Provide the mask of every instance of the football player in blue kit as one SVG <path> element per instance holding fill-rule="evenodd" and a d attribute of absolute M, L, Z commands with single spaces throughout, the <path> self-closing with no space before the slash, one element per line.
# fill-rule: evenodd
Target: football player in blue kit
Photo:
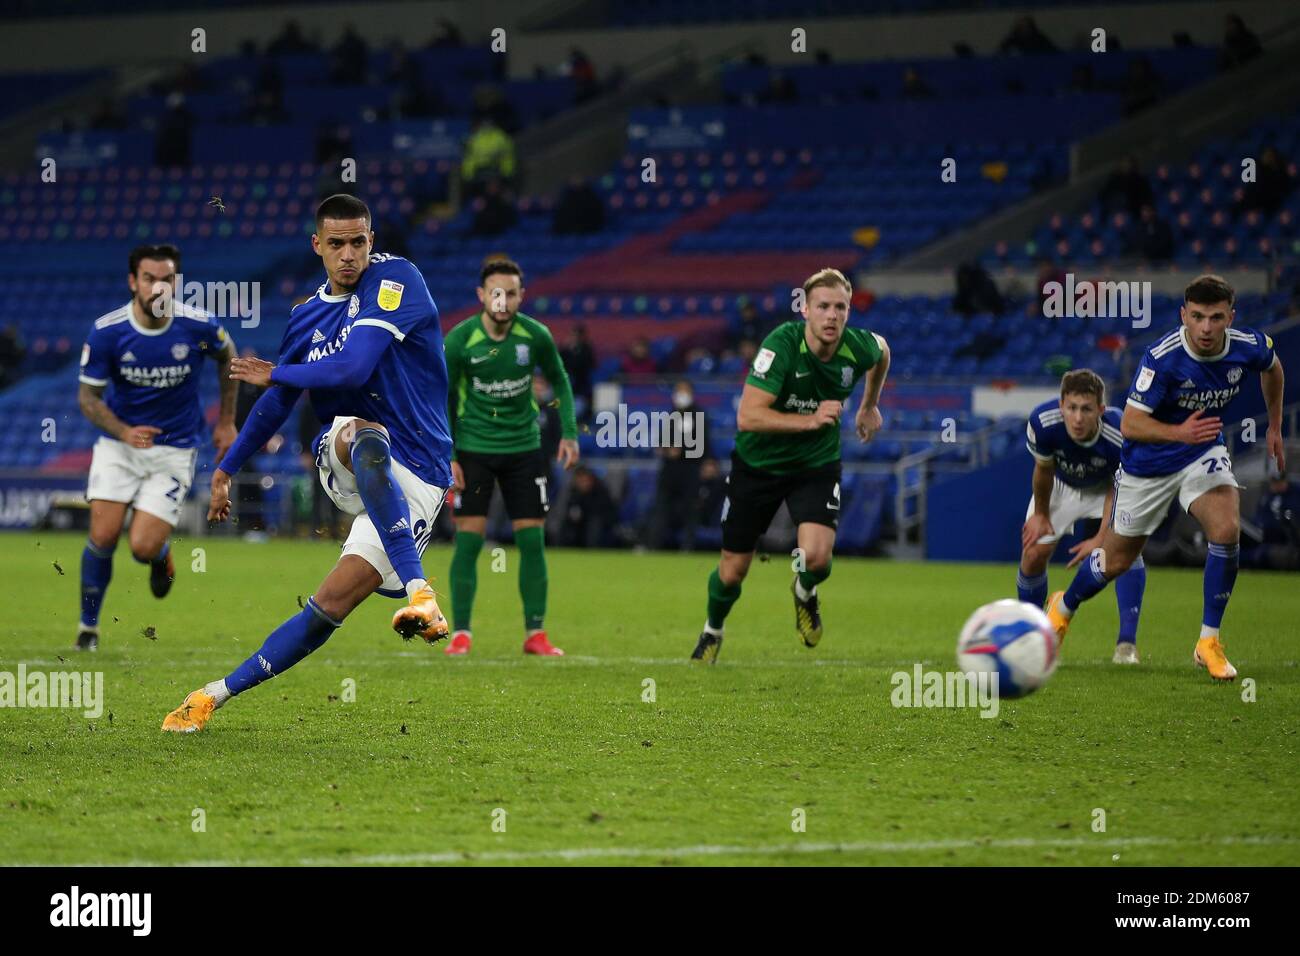
<path fill-rule="evenodd" d="M 1100 519 L 1103 527 L 1113 500 L 1113 479 L 1120 460 L 1123 441 L 1120 430 L 1121 410 L 1105 406 L 1103 379 L 1090 369 L 1075 369 L 1063 375 L 1060 396 L 1034 407 L 1027 424 L 1027 448 L 1036 461 L 1032 482 L 1032 493 L 1022 531 L 1022 555 L 1017 578 L 1018 599 L 1042 608 L 1048 596 L 1047 566 L 1062 536 L 1080 519 Z M 1113 662 L 1123 664 L 1138 663 L 1136 636 L 1146 578 L 1145 568 L 1140 556 L 1116 584 L 1120 624 Z M 1101 541 L 1101 531 L 1071 548 L 1070 568 L 1088 556 Z"/>
<path fill-rule="evenodd" d="M 182 255 L 174 245 L 137 246 L 129 255 L 130 302 L 96 320 L 82 349 L 79 374 L 79 406 L 84 415 L 104 433 L 93 448 L 86 495 L 90 505 L 90 531 L 81 564 L 81 607 L 77 648 L 96 651 L 100 637 L 99 618 L 112 574 L 113 555 L 125 523 L 128 506 L 134 510 L 128 535 L 132 557 L 149 566 L 150 590 L 159 599 L 169 593 L 175 572 L 169 542 L 194 476 L 196 453 L 206 430 L 198 387 L 205 358 L 218 362 L 221 410 L 212 436 L 219 458 L 235 439 L 235 406 L 237 383 L 227 377 L 236 348 L 216 318 L 176 301 L 175 288 Z"/>
<path fill-rule="evenodd" d="M 1251 329 L 1233 327 L 1235 292 L 1221 276 L 1203 275 L 1186 287 L 1181 326 L 1161 338 L 1145 352 L 1131 385 L 1121 425 L 1125 441 L 1115 481 L 1115 503 L 1100 545 L 1089 556 L 1066 591 L 1052 594 L 1047 614 L 1061 637 L 1081 603 L 1098 594 L 1106 584 L 1132 567 L 1174 498 L 1199 522 L 1209 543 L 1203 582 L 1203 615 L 1192 659 L 1216 680 L 1233 680 L 1237 672 L 1226 657 L 1219 629 L 1235 583 L 1239 561 L 1239 493 L 1221 431 L 1220 411 L 1240 392 L 1248 372 L 1259 373 L 1268 416 L 1267 451 L 1281 470 L 1285 467 L 1281 422 L 1285 374 L 1268 335 Z"/>
<path fill-rule="evenodd" d="M 268 636 L 260 649 L 226 676 L 193 692 L 163 722 L 164 731 L 199 731 L 227 700 L 284 671 L 324 644 L 352 610 L 374 592 L 409 600 L 394 616 L 393 627 L 406 639 L 419 635 L 431 643 L 447 635 L 448 627 L 422 571 L 421 557 L 450 483 L 451 441 L 447 416 L 448 380 L 438 313 L 419 270 L 404 258 L 374 253 L 370 211 L 361 200 L 341 194 L 326 198 L 317 210 L 313 249 L 322 259 L 328 279 L 312 297 L 291 311 L 276 365 L 256 358 L 235 358 L 231 376 L 267 388 L 213 476 L 209 520 L 224 521 L 230 512 L 230 478 L 284 423 L 304 390 L 324 427 L 314 446 L 320 481 L 338 508 L 356 516 L 339 560 L 304 607 Z"/>

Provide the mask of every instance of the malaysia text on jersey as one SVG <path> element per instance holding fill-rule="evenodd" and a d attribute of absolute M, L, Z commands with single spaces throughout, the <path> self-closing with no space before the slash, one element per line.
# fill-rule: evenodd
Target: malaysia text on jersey
<path fill-rule="evenodd" d="M 438 312 L 420 272 L 405 258 L 375 253 L 352 294 L 331 295 L 328 281 L 312 297 L 292 310 L 281 344 L 280 364 L 311 364 L 342 349 L 353 327 L 376 326 L 392 334 L 397 343 L 384 351 L 369 378 L 358 389 L 312 389 L 309 394 L 316 417 L 328 427 L 338 415 L 379 422 L 388 430 L 393 455 L 425 483 L 441 487 L 449 486 L 451 441 L 446 412 L 447 374 Z"/>
<path fill-rule="evenodd" d="M 1269 335 L 1246 328 L 1228 327 L 1223 348 L 1216 356 L 1202 357 L 1193 352 L 1184 327 L 1180 326 L 1160 339 L 1145 352 L 1128 393 L 1128 404 L 1150 414 L 1159 422 L 1171 425 L 1180 424 L 1200 408 L 1209 416 L 1218 415 L 1240 391 L 1247 372 L 1262 373 L 1271 368 L 1276 359 Z M 1167 475 L 1178 472 L 1224 440 L 1221 433 L 1207 442 L 1195 445 L 1176 443 L 1125 442 L 1121 464 L 1126 474 L 1143 477 Z"/>
<path fill-rule="evenodd" d="M 97 319 L 82 349 L 79 378 L 82 383 L 107 388 L 105 400 L 110 410 L 128 426 L 147 425 L 161 429 L 153 444 L 189 448 L 203 444 L 205 427 L 199 392 L 200 367 L 205 358 L 217 359 L 231 341 L 218 321 L 204 312 L 176 302 L 173 315 L 161 328 L 150 328 L 139 323 L 130 303 Z"/>

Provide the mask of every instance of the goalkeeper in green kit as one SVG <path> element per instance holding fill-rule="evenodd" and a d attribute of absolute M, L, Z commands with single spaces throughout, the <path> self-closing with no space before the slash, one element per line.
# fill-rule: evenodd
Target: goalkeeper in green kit
<path fill-rule="evenodd" d="M 522 270 L 509 259 L 494 259 L 483 264 L 477 294 L 483 309 L 453 328 L 444 338 L 449 381 L 449 408 L 454 444 L 452 467 L 456 532 L 450 575 L 453 635 L 445 654 L 467 655 L 471 648 L 471 615 L 477 580 L 476 562 L 483 545 L 493 488 L 499 483 L 519 551 L 519 589 L 523 604 L 525 631 L 524 653 L 560 657 L 564 652 L 550 643 L 543 627 L 547 596 L 547 571 L 544 550 L 544 519 L 549 507 L 547 483 L 550 469 L 541 448 L 538 409 L 532 390 L 533 369 L 540 366 L 558 398 L 562 437 L 556 459 L 570 470 L 580 457 L 571 386 L 551 334 L 544 325 L 518 311 L 524 295 Z"/>
<path fill-rule="evenodd" d="M 724 621 L 739 596 L 757 544 L 784 501 L 796 526 L 802 565 L 792 581 L 797 635 L 805 646 L 814 648 L 823 636 L 817 586 L 829 577 L 840 506 L 840 417 L 860 378 L 868 379 L 854 422 L 858 438 L 868 442 L 883 424 L 878 404 L 890 362 L 889 346 L 878 333 L 847 327 L 852 286 L 839 270 L 823 269 L 805 280 L 803 318 L 781 324 L 765 338 L 747 376 L 737 413 L 738 432 L 722 515 L 722 548 L 719 566 L 709 578 L 706 622 L 691 658 L 696 661 L 713 664 L 722 645 Z"/>

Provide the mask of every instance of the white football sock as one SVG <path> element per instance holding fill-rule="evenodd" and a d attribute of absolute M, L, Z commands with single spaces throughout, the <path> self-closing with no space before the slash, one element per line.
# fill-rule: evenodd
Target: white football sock
<path fill-rule="evenodd" d="M 710 626 L 706 619 L 703 629 L 703 632 L 711 636 L 719 637 L 723 637 L 723 628 L 718 628 L 716 629 Z"/>
<path fill-rule="evenodd" d="M 807 602 L 816 591 L 816 586 L 810 591 L 805 590 L 802 584 L 796 576 L 795 583 L 795 592 L 800 601 Z"/>
<path fill-rule="evenodd" d="M 211 682 L 205 685 L 203 689 L 204 693 L 214 698 L 214 709 L 220 707 L 232 696 L 227 687 L 225 680 L 220 680 Z"/>
<path fill-rule="evenodd" d="M 408 599 L 414 597 L 415 594 L 427 585 L 426 579 L 420 578 L 407 581 L 406 588 Z"/>
<path fill-rule="evenodd" d="M 1208 637 L 1219 638 L 1220 629 L 1216 627 L 1212 627 L 1203 624 L 1201 627 L 1201 631 L 1200 636 L 1202 639 Z"/>

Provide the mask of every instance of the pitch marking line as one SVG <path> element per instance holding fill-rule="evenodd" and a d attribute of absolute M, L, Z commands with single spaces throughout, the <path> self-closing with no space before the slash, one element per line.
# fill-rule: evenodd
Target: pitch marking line
<path fill-rule="evenodd" d="M 353 855 L 299 858 L 289 861 L 239 860 L 200 860 L 160 863 L 143 861 L 79 864 L 75 866 L 284 866 L 377 865 L 433 865 L 481 862 L 504 863 L 550 860 L 571 861 L 614 859 L 744 856 L 809 855 L 866 852 L 902 854 L 948 850 L 1082 848 L 1108 850 L 1155 846 L 1271 846 L 1300 842 L 1287 836 L 1259 835 L 1199 840 L 1161 837 L 1042 839 L 1032 838 L 931 840 L 927 841 L 875 841 L 840 843 L 795 843 L 753 846 L 735 845 L 701 845 L 661 848 L 629 847 L 589 847 L 527 851 L 447 851 L 432 853 Z"/>

